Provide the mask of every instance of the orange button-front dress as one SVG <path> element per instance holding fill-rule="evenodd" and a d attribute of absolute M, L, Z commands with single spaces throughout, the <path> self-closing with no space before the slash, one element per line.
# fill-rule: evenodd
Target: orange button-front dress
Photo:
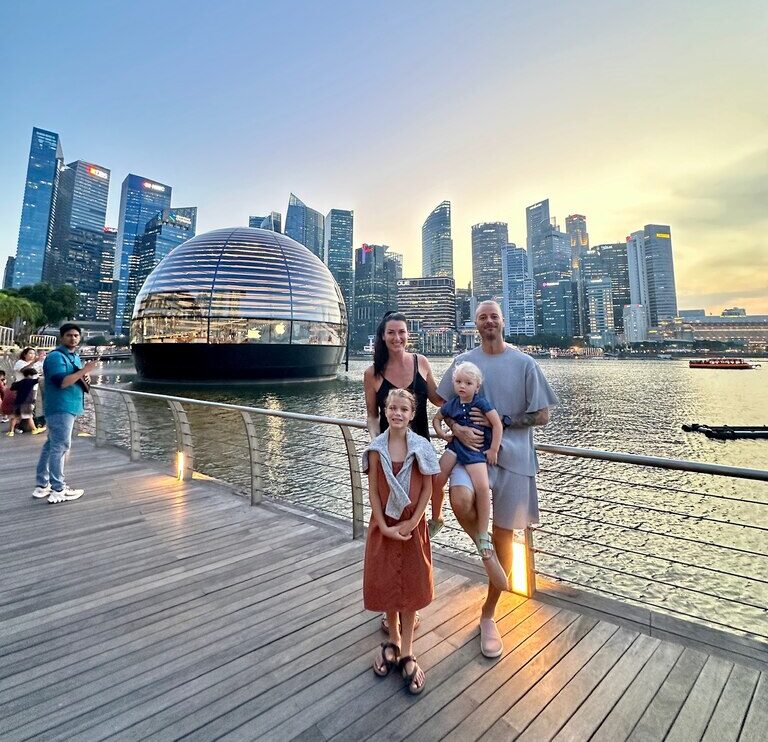
<path fill-rule="evenodd" d="M 426 607 L 433 600 L 433 582 L 431 552 L 426 521 L 423 516 L 408 541 L 397 541 L 384 536 L 372 516 L 369 526 L 365 554 L 363 587 L 365 608 L 372 611 L 414 611 Z M 422 488 L 424 478 L 415 461 L 411 475 L 409 490 L 410 503 L 397 520 L 384 515 L 386 524 L 390 526 L 409 519 L 415 510 Z M 386 509 L 389 493 L 389 486 L 379 461 L 377 476 L 377 488 L 382 508 Z M 393 470 L 396 476 L 402 467 L 403 462 L 393 462 Z"/>

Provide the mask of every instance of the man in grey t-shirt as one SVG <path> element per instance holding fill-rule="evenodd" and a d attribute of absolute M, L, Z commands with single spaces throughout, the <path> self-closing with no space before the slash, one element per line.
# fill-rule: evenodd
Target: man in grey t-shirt
<path fill-rule="evenodd" d="M 497 466 L 488 467 L 493 496 L 493 540 L 497 555 L 507 574 L 511 571 L 513 529 L 523 529 L 538 521 L 538 502 L 535 479 L 538 467 L 533 441 L 533 426 L 546 425 L 549 419 L 548 408 L 559 402 L 535 360 L 504 342 L 504 323 L 501 310 L 497 302 L 487 301 L 478 305 L 475 315 L 476 326 L 482 340 L 481 346 L 458 356 L 444 375 L 438 387 L 438 395 L 449 401 L 454 395 L 452 379 L 454 365 L 467 360 L 478 366 L 483 374 L 482 392 L 502 418 L 504 429 Z M 477 531 L 477 516 L 471 480 L 461 465 L 454 468 L 451 478 L 450 491 L 451 506 L 462 527 L 473 538 Z M 503 651 L 503 644 L 493 617 L 501 593 L 489 584 L 487 599 L 482 610 L 480 626 L 482 652 L 487 657 L 498 657 Z M 454 423 L 450 426 L 454 434 L 464 444 L 479 450 L 483 440 L 482 434 L 473 428 L 459 426 Z"/>

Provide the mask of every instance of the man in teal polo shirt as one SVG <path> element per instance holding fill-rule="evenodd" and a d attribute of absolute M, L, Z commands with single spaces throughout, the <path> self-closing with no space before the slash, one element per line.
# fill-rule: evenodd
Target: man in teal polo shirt
<path fill-rule="evenodd" d="M 84 412 L 84 396 L 89 380 L 88 374 L 97 366 L 96 362 L 90 362 L 84 365 L 76 352 L 81 336 L 81 328 L 73 323 L 66 323 L 60 327 L 60 345 L 46 357 L 43 365 L 45 386 L 44 399 L 44 409 L 48 431 L 48 437 L 41 451 L 36 473 L 36 487 L 32 495 L 36 498 L 47 498 L 48 503 L 58 503 L 77 499 L 84 494 L 84 490 L 68 488 L 64 478 L 64 459 L 70 448 L 75 419 Z"/>

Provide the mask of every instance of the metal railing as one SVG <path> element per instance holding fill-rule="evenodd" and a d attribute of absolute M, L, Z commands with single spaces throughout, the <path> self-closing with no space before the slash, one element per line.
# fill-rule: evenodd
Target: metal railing
<path fill-rule="evenodd" d="M 768 471 L 569 447 L 538 444 L 542 467 L 537 479 L 543 523 L 522 534 L 530 571 L 539 577 L 539 588 L 555 583 L 689 621 L 694 621 L 768 642 L 768 489 Z M 195 469 L 237 485 L 256 505 L 266 496 L 352 520 L 352 538 L 362 538 L 370 510 L 358 455 L 369 441 L 364 422 L 97 386 L 93 388 L 96 445 L 117 444 L 127 449 L 134 461 L 143 456 L 172 459 L 174 475 L 188 480 Z M 446 506 L 447 524 L 436 543 L 459 552 L 473 553 L 470 543 Z M 163 407 L 172 414 L 158 415 Z"/>

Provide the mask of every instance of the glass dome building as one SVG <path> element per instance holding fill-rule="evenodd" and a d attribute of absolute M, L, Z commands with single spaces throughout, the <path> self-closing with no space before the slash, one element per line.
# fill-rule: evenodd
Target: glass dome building
<path fill-rule="evenodd" d="M 197 236 L 178 246 L 153 269 L 137 295 L 131 322 L 131 345 L 139 377 L 150 381 L 202 381 L 308 380 L 334 377 L 346 351 L 347 315 L 341 292 L 328 268 L 304 246 L 282 234 L 263 229 L 239 227 L 211 231 Z"/>

